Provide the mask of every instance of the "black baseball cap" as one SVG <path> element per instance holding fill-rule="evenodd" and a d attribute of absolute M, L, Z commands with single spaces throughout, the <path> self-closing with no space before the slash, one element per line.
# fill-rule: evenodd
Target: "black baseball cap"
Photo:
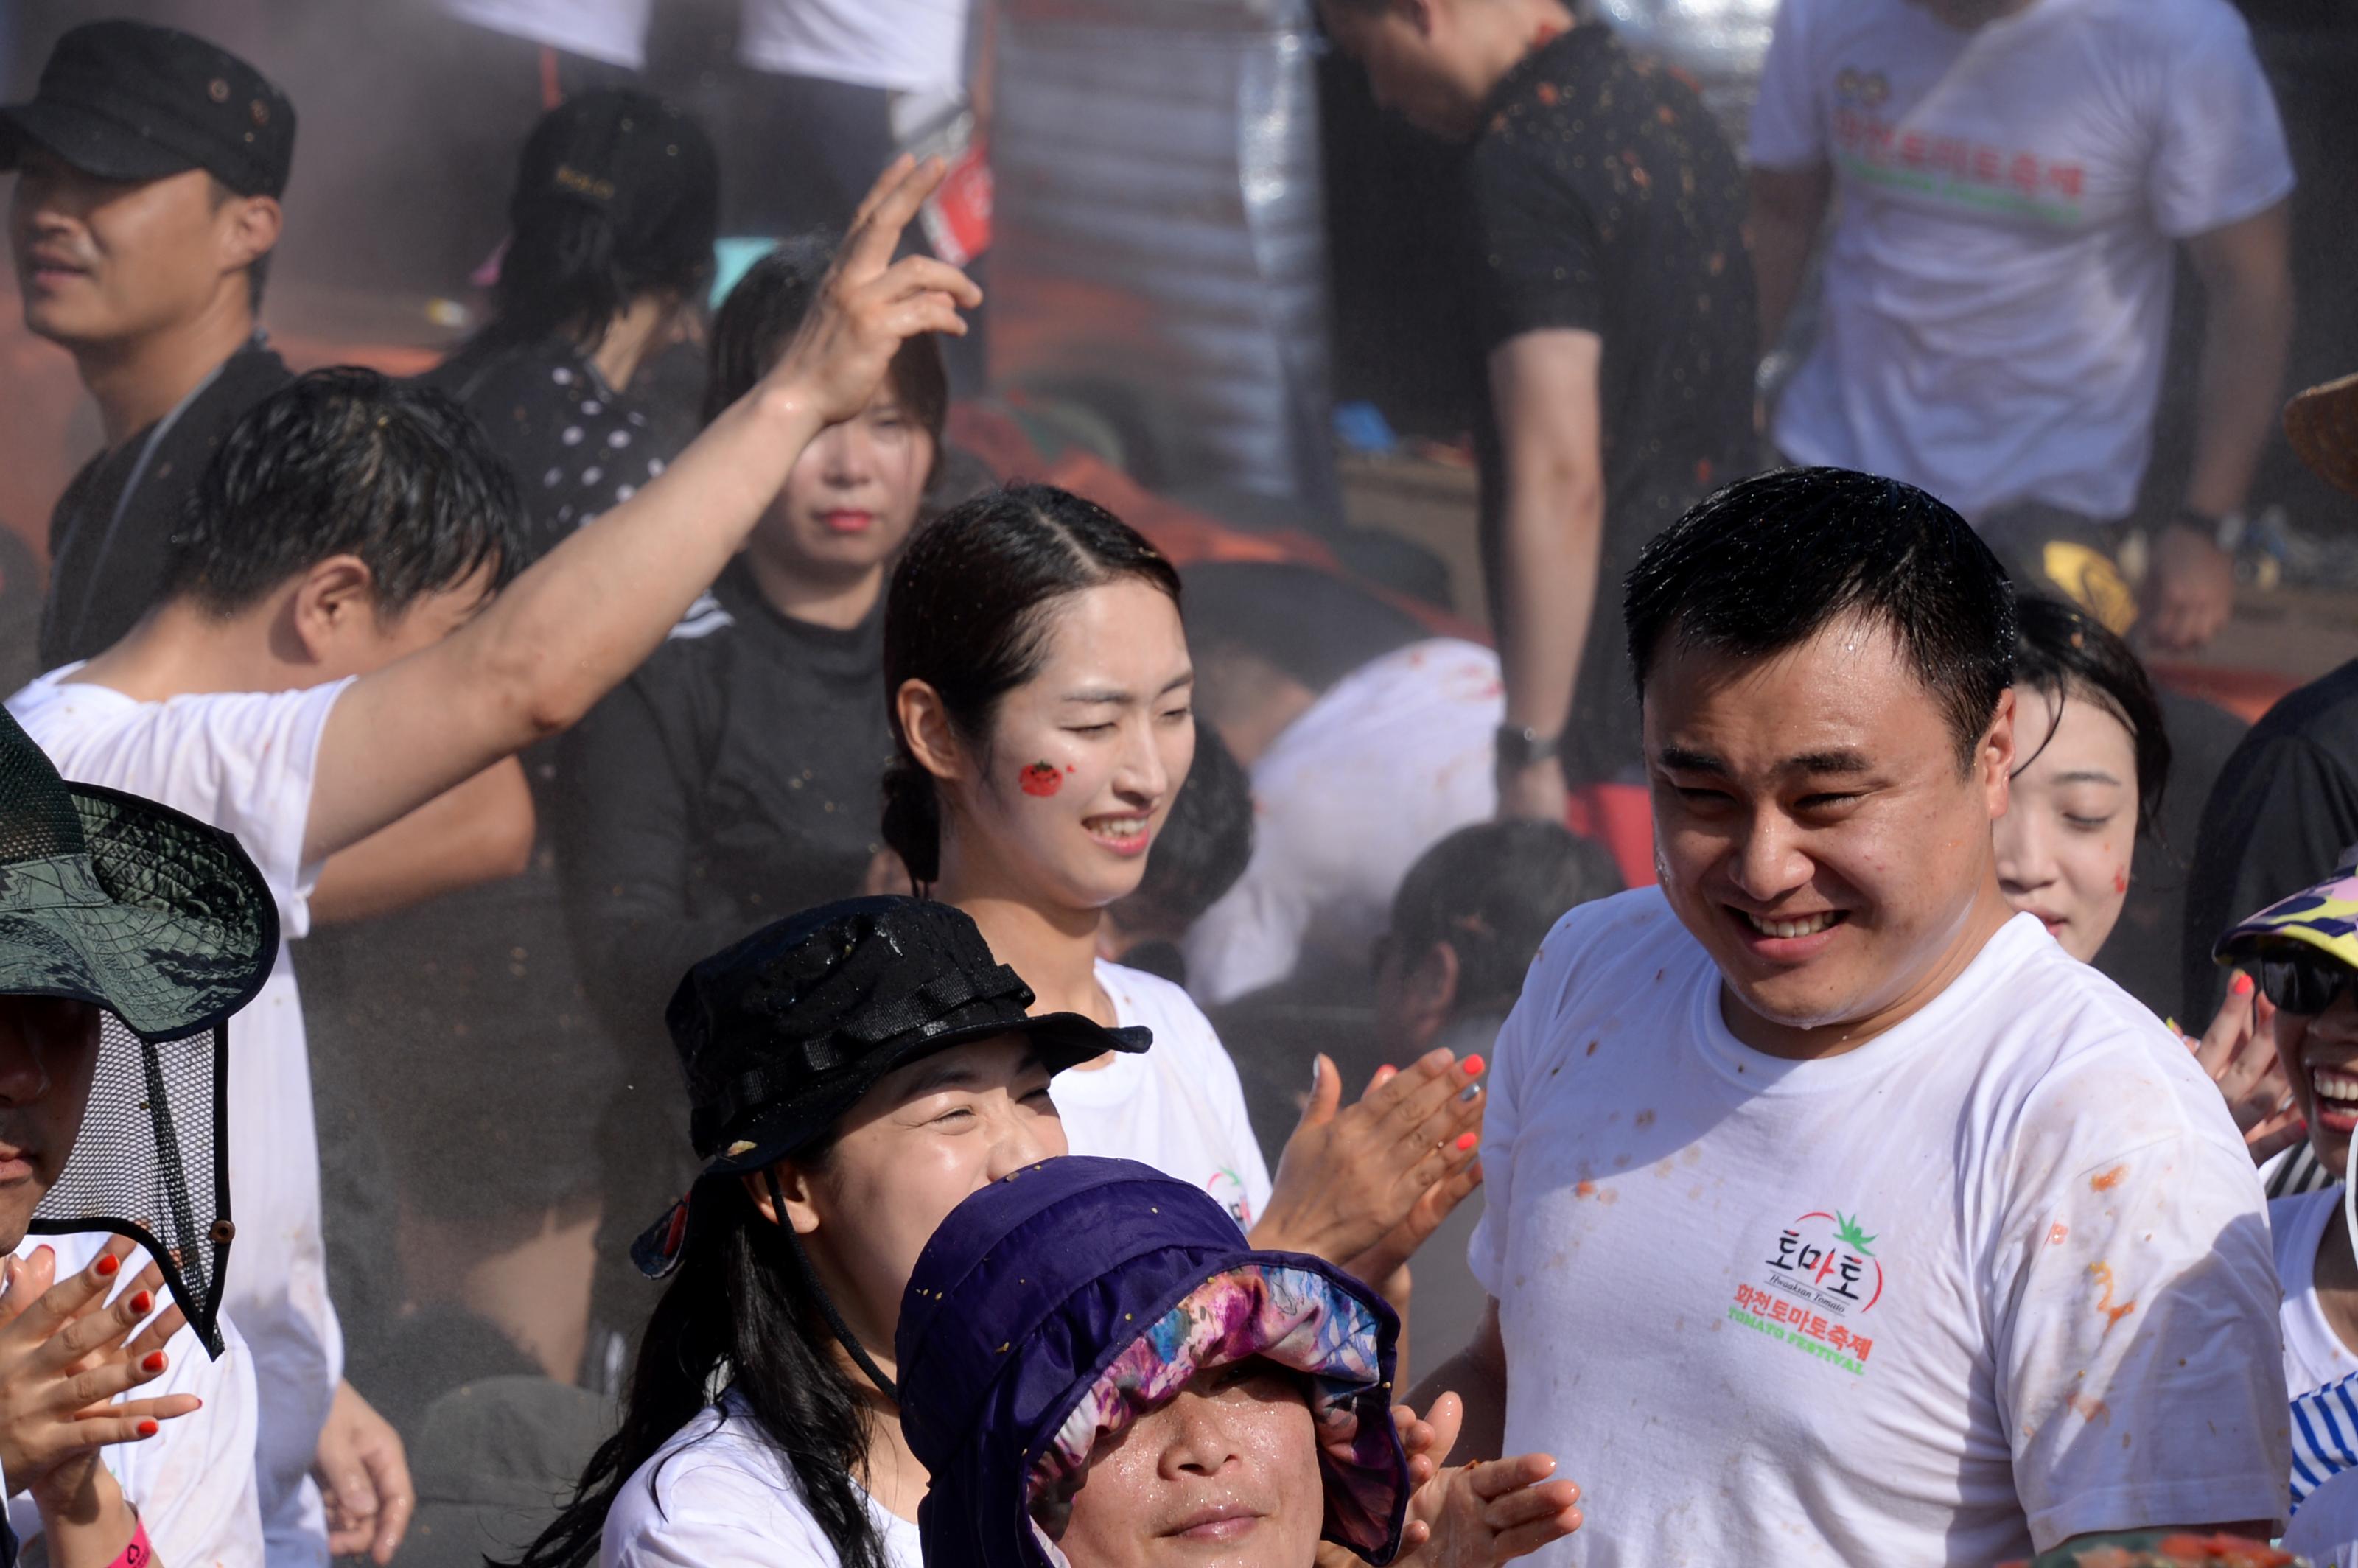
<path fill-rule="evenodd" d="M 297 115 L 288 98 L 251 65 L 207 40 L 174 29 L 129 20 L 105 20 L 77 27 L 59 38 L 42 71 L 33 101 L 0 107 L 0 171 L 17 168 L 27 145 L 40 147 L 74 168 L 106 179 L 142 182 L 202 168 L 240 195 L 282 195 L 291 167 Z"/>
<path fill-rule="evenodd" d="M 1109 1052 L 1147 1050 L 1152 1036 L 1144 1027 L 1108 1028 L 1077 1012 L 1029 1013 L 1035 994 L 1012 969 L 998 962 L 970 917 L 949 903 L 892 895 L 838 901 L 775 923 L 690 968 L 669 1004 L 665 1019 L 687 1075 L 692 1144 L 706 1164 L 697 1182 L 760 1170 L 816 1142 L 870 1089 L 892 1071 L 958 1044 L 1001 1035 L 1025 1035 L 1052 1075 Z M 632 1252 L 642 1271 L 660 1279 L 676 1265 L 686 1237 L 693 1188 L 638 1238 Z"/>
<path fill-rule="evenodd" d="M 511 225 L 520 232 L 529 230 L 546 213 L 570 206 L 587 207 L 604 214 L 624 258 L 676 254 L 690 260 L 709 258 L 719 223 L 719 178 L 717 152 L 696 117 L 654 94 L 623 87 L 577 93 L 542 117 L 525 144 L 511 206 Z"/>

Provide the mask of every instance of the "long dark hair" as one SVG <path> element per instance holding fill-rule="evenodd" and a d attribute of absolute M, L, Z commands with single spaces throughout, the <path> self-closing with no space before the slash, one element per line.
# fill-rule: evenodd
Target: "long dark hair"
<path fill-rule="evenodd" d="M 689 301 L 699 299 L 712 275 L 719 207 L 719 161 L 710 141 L 693 116 L 651 94 L 629 89 L 601 89 L 575 96 L 545 115 L 525 142 L 510 211 L 511 236 L 493 291 L 493 316 L 477 336 L 478 344 L 508 345 L 566 336 L 594 351 L 613 319 L 644 294 L 662 291 Z"/>
<path fill-rule="evenodd" d="M 924 680 L 940 695 L 950 721 L 963 741 L 981 747 L 1001 698 L 1035 676 L 1045 662 L 1048 614 L 1057 600 L 1087 589 L 1130 578 L 1144 581 L 1179 602 L 1181 583 L 1173 565 L 1139 534 L 1100 506 L 1054 486 L 1024 483 L 990 492 L 952 509 L 917 533 L 893 574 L 886 601 L 883 633 L 886 703 L 896 752 L 883 777 L 882 836 L 921 885 L 939 880 L 941 818 L 936 784 L 912 752 L 898 715 L 897 694 L 907 680 Z"/>
<path fill-rule="evenodd" d="M 2025 595 L 2017 605 L 2019 633 L 2015 676 L 2017 686 L 2044 692 L 2057 701 L 2056 728 L 2060 728 L 2062 705 L 2076 696 L 2093 702 L 2129 729 L 2133 741 L 2141 834 L 2160 840 L 2159 814 L 2172 761 L 2172 751 L 2160 702 L 2144 665 L 2125 641 L 2075 605 L 2050 597 Z M 2028 768 L 2053 737 L 2052 728 L 2016 769 Z"/>
<path fill-rule="evenodd" d="M 864 1470 L 872 1429 L 858 1389 L 834 1356 L 834 1342 L 780 1227 L 765 1218 L 738 1181 L 708 1182 L 696 1195 L 696 1219 L 678 1267 L 647 1326 L 630 1382 L 620 1429 L 597 1449 L 571 1502 L 511 1568 L 584 1568 L 598 1562 L 606 1517 L 636 1470 L 710 1403 L 715 1384 L 725 1382 L 745 1402 L 762 1433 L 792 1471 L 802 1498 L 844 1568 L 885 1568 L 883 1547 L 853 1478 Z M 825 1158 L 806 1152 L 795 1157 L 806 1163 Z"/>

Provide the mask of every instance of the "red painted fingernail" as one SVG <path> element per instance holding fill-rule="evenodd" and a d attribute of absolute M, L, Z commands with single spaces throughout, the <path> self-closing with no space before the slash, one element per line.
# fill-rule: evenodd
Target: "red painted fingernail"
<path fill-rule="evenodd" d="M 150 1352 L 141 1362 L 142 1369 L 151 1373 L 158 1373 L 164 1370 L 167 1364 L 167 1358 L 163 1351 Z"/>
<path fill-rule="evenodd" d="M 132 1312 L 136 1315 L 144 1316 L 152 1310 L 154 1303 L 152 1294 L 144 1289 L 135 1292 L 130 1299 L 128 1304 Z"/>
<path fill-rule="evenodd" d="M 144 1438 L 155 1436 L 160 1429 L 158 1422 L 152 1419 L 144 1419 L 138 1422 L 135 1430 L 139 1437 Z"/>
<path fill-rule="evenodd" d="M 1462 1152 L 1472 1149 L 1479 1142 L 1478 1135 L 1470 1131 L 1461 1135 L 1455 1141 L 1455 1148 Z"/>
<path fill-rule="evenodd" d="M 1464 1071 L 1470 1076 L 1479 1076 L 1483 1072 L 1485 1065 L 1484 1058 L 1478 1054 L 1467 1055 L 1462 1065 Z"/>
<path fill-rule="evenodd" d="M 120 1261 L 114 1255 L 103 1254 L 96 1260 L 95 1271 L 102 1278 L 110 1278 L 119 1271 Z"/>
<path fill-rule="evenodd" d="M 2254 988 L 2254 983 L 2248 973 L 2237 972 L 2232 983 L 2232 989 L 2238 997 L 2250 995 Z"/>

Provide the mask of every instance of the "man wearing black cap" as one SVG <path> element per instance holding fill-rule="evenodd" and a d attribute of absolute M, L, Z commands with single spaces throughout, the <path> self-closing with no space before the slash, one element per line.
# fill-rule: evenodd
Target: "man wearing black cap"
<path fill-rule="evenodd" d="M 290 168 L 296 117 L 287 98 L 251 66 L 207 41 L 161 27 L 112 19 L 71 29 L 55 46 L 32 102 L 0 107 L 0 168 L 17 171 L 8 229 L 28 330 L 68 349 L 100 411 L 107 448 L 73 479 L 51 514 L 51 577 L 39 636 L 44 668 L 90 657 L 119 639 L 158 596 L 168 541 L 186 494 L 233 419 L 290 377 L 254 325 L 262 276 L 282 224 L 279 202 Z"/>

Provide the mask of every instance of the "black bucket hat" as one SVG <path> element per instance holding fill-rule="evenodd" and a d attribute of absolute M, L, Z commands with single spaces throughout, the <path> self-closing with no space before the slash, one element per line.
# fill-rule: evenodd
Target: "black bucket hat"
<path fill-rule="evenodd" d="M 877 1082 L 897 1068 L 959 1044 L 997 1035 L 1027 1035 L 1052 1074 L 1107 1053 L 1144 1051 L 1152 1038 L 1145 1028 L 1110 1029 L 1077 1013 L 1028 1014 L 1034 992 L 996 958 L 969 917 L 951 904 L 895 895 L 839 901 L 782 920 L 691 968 L 666 1009 L 666 1023 L 687 1072 L 692 1146 L 707 1163 L 695 1183 L 762 1170 L 817 1141 Z M 634 1262 L 651 1278 L 663 1278 L 676 1268 L 687 1234 L 693 1187 L 632 1247 Z"/>
<path fill-rule="evenodd" d="M 76 168 L 107 179 L 142 182 L 202 168 L 241 196 L 282 196 L 291 169 L 297 115 L 288 98 L 251 65 L 208 40 L 171 28 L 131 20 L 108 19 L 74 27 L 59 38 L 42 71 L 33 101 L 0 107 L 0 171 L 17 168 L 26 145 L 38 146 Z"/>
<path fill-rule="evenodd" d="M 106 1230 L 132 1238 L 150 1253 L 209 1351 L 222 1351 L 217 1312 L 233 1227 L 227 1170 L 226 1020 L 253 999 L 270 975 L 280 942 L 276 903 L 259 871 L 230 834 L 135 795 L 66 783 L 14 718 L 0 712 L 0 994 L 63 997 L 103 1009 L 102 1040 L 81 1128 L 58 1179 L 37 1207 L 28 1229 L 40 1235 Z"/>

